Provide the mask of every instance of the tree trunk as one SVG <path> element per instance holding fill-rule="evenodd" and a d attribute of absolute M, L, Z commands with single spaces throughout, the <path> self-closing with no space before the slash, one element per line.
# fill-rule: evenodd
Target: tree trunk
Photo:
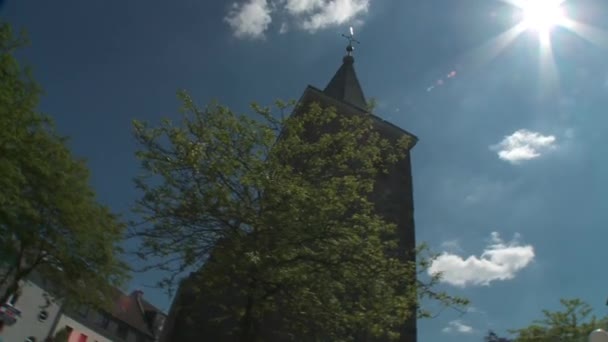
<path fill-rule="evenodd" d="M 9 284 L 5 289 L 0 290 L 0 305 L 6 303 L 10 296 L 15 294 L 19 289 L 19 283 L 31 274 L 37 264 L 37 263 L 23 269 L 21 267 L 17 267 L 14 275 L 9 275 L 5 281 Z"/>
<path fill-rule="evenodd" d="M 253 319 L 252 315 L 253 303 L 253 299 L 251 295 L 248 295 L 247 302 L 245 309 L 245 313 L 241 319 L 240 336 L 240 342 L 254 342 L 256 337 L 255 332 L 253 328 Z"/>
<path fill-rule="evenodd" d="M 7 268 L 0 278 L 0 289 L 3 289 L 8 282 L 9 282 L 11 274 L 13 273 L 16 268 L 15 265 L 11 265 L 11 266 Z"/>
<path fill-rule="evenodd" d="M 11 295 L 15 294 L 18 291 L 19 287 L 19 280 L 15 278 L 15 279 L 12 280 L 10 285 L 4 291 L 0 296 L 0 305 L 2 305 L 7 302 Z"/>
<path fill-rule="evenodd" d="M 38 258 L 28 265 L 27 263 L 24 245 L 20 244 L 18 251 L 17 258 L 11 266 L 10 266 L 8 271 L 3 278 L 0 285 L 10 284 L 5 288 L 0 288 L 0 305 L 5 304 L 10 297 L 18 291 L 20 281 L 29 275 L 41 260 L 39 254 Z"/>
<path fill-rule="evenodd" d="M 258 330 L 258 326 L 255 321 L 254 313 L 255 299 L 255 295 L 257 286 L 257 282 L 255 278 L 251 277 L 248 284 L 247 301 L 245 307 L 245 313 L 241 319 L 240 326 L 240 342 L 255 342 L 257 339 Z"/>

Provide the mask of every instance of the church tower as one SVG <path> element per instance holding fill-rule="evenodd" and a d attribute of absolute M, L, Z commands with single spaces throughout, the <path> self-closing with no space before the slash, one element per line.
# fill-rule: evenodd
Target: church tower
<path fill-rule="evenodd" d="M 351 30 L 351 36 L 343 36 L 349 39 L 349 43 L 346 49 L 347 53 L 342 59 L 342 63 L 323 91 L 310 85 L 305 90 L 298 104 L 305 108 L 307 104 L 318 103 L 323 107 L 334 107 L 338 115 L 363 115 L 372 117 L 374 127 L 384 138 L 394 141 L 404 136 L 410 137 L 410 152 L 418 140 L 416 136 L 405 130 L 377 116 L 370 112 L 363 91 L 356 74 L 354 65 L 355 61 L 353 54 L 354 48 L 352 44 L 357 41 L 353 39 Z M 371 198 L 376 207 L 377 213 L 387 221 L 396 225 L 399 238 L 398 254 L 400 259 L 406 261 L 415 261 L 415 251 L 416 246 L 415 233 L 412 177 L 411 156 L 409 152 L 401 161 L 396 164 L 385 174 L 380 174 L 376 180 L 374 190 Z M 407 323 L 403 330 L 399 342 L 417 342 L 417 335 L 416 312 L 412 312 L 414 318 Z"/>
<path fill-rule="evenodd" d="M 305 89 L 293 115 L 297 115 L 297 108 L 307 108 L 309 104 L 317 103 L 323 107 L 333 107 L 338 115 L 358 115 L 372 117 L 374 128 L 385 138 L 394 142 L 406 135 L 411 140 L 410 149 L 416 144 L 417 138 L 412 134 L 384 120 L 370 112 L 354 68 L 353 46 L 354 40 L 351 33 L 348 45 L 340 67 L 323 90 L 310 86 Z M 411 158 L 409 153 L 385 173 L 379 174 L 370 198 L 376 207 L 377 213 L 387 221 L 396 225 L 400 244 L 396 252 L 401 260 L 408 261 L 415 260 L 415 237 Z M 211 328 L 207 326 L 204 318 L 192 320 L 193 312 L 183 308 L 197 301 L 194 289 L 200 270 L 182 281 L 171 308 L 165 325 L 161 342 L 184 341 L 225 341 L 221 331 L 229 326 Z M 400 342 L 417 342 L 416 312 L 414 308 L 412 319 L 407 322 L 401 332 Z M 197 313 L 206 312 L 205 304 L 195 305 Z M 264 339 L 270 342 L 274 340 Z"/>

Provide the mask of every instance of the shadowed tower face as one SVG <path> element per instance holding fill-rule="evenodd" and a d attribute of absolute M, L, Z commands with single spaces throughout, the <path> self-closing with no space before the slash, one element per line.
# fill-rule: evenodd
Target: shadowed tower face
<path fill-rule="evenodd" d="M 349 44 L 341 65 L 323 91 L 310 85 L 305 90 L 299 101 L 297 108 L 307 108 L 309 104 L 317 103 L 324 107 L 332 107 L 336 109 L 337 115 L 361 115 L 370 116 L 373 120 L 374 128 L 385 138 L 395 141 L 404 136 L 410 136 L 412 148 L 418 139 L 410 133 L 374 115 L 367 110 L 367 105 L 363 91 L 355 72 L 352 42 L 356 42 L 351 35 L 345 37 L 349 39 Z M 396 252 L 401 260 L 407 261 L 415 259 L 414 249 L 416 245 L 415 240 L 413 195 L 410 153 L 406 157 L 393 166 L 387 173 L 379 174 L 371 198 L 376 207 L 377 213 L 383 217 L 386 221 L 397 225 L 397 233 L 399 237 L 399 246 Z M 164 330 L 165 336 L 161 341 L 180 341 L 189 342 L 209 340 L 211 331 L 204 332 L 204 322 L 192 322 L 191 316 L 187 310 L 181 310 L 177 308 L 192 301 L 194 295 L 190 294 L 189 285 L 195 282 L 198 275 L 194 274 L 183 282 L 174 301 Z M 417 336 L 415 308 L 412 313 L 414 318 L 407 322 L 403 328 L 399 342 L 417 342 Z M 227 340 L 214 335 L 215 340 Z M 206 306 L 202 303 L 201 311 Z M 296 110 L 293 115 L 298 115 Z"/>
<path fill-rule="evenodd" d="M 371 198 L 376 207 L 377 213 L 383 217 L 386 221 L 397 225 L 397 232 L 399 239 L 398 256 L 405 261 L 415 261 L 415 255 L 414 251 L 416 246 L 415 233 L 411 157 L 409 152 L 405 158 L 396 164 L 385 174 L 379 174 Z M 374 127 L 384 138 L 394 141 L 404 136 L 411 137 L 410 150 L 417 143 L 417 137 L 369 112 L 363 91 L 355 72 L 352 42 L 355 40 L 350 36 L 346 36 L 350 41 L 347 49 L 347 55 L 343 57 L 343 62 L 323 91 L 311 86 L 307 87 L 299 102 L 305 109 L 309 103 L 320 103 L 322 107 L 330 106 L 336 108 L 337 115 L 368 115 L 373 119 Z M 417 328 L 415 317 L 407 323 L 403 330 L 399 342 L 417 342 Z M 416 317 L 415 308 L 411 314 Z"/>

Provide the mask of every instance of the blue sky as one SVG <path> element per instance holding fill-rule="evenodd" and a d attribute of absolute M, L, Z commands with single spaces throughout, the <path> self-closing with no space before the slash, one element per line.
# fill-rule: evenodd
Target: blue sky
<path fill-rule="evenodd" d="M 448 310 L 435 319 L 420 322 L 420 341 L 478 341 L 489 327 L 498 331 L 519 327 L 538 317 L 542 308 L 557 308 L 559 297 L 581 297 L 596 307 L 598 314 L 605 315 L 608 278 L 603 271 L 606 261 L 608 166 L 605 155 L 608 99 L 608 32 L 604 18 L 608 17 L 608 4 L 603 0 L 568 0 L 562 5 L 569 18 L 579 24 L 555 28 L 551 33 L 551 49 L 540 43 L 538 32 L 527 28 L 505 47 L 499 36 L 522 21 L 518 7 L 498 0 L 427 0 L 423 1 L 353 0 L 243 0 L 235 2 L 193 0 L 167 1 L 7 1 L 0 15 L 18 28 L 27 28 L 33 45 L 21 53 L 46 91 L 40 109 L 55 118 L 59 131 L 72 138 L 71 145 L 76 154 L 87 159 L 92 172 L 92 183 L 101 201 L 119 213 L 126 213 L 137 195 L 131 181 L 138 171 L 130 122 L 135 118 L 157 122 L 160 118 L 177 116 L 176 90 L 187 89 L 200 104 L 215 99 L 243 112 L 251 101 L 268 104 L 276 98 L 297 99 L 308 84 L 323 88 L 340 65 L 346 42 L 340 37 L 352 24 L 361 43 L 355 52 L 357 73 L 367 96 L 378 99 L 376 114 L 416 134 L 421 139 L 413 152 L 417 238 L 443 254 L 432 267 L 447 274 L 442 288 L 471 299 L 473 308 L 463 317 Z M 146 298 L 166 309 L 171 300 L 156 290 L 145 288 Z M 136 276 L 130 288 L 139 288 L 152 281 L 150 276 Z"/>

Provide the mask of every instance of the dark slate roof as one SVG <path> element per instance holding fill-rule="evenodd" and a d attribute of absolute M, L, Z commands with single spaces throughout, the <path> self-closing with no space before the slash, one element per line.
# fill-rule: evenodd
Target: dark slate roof
<path fill-rule="evenodd" d="M 336 107 L 340 106 L 355 113 L 369 115 L 376 123 L 381 124 L 397 134 L 404 134 L 410 136 L 413 140 L 413 145 L 409 148 L 413 148 L 419 140 L 417 136 L 410 132 L 366 110 L 343 101 L 339 100 L 327 95 L 326 92 L 322 91 L 314 86 L 308 85 L 298 102 L 300 104 L 319 101 L 323 102 L 329 100 L 329 103 L 324 103 Z"/>
<path fill-rule="evenodd" d="M 326 87 L 323 92 L 327 95 L 333 98 L 349 104 L 362 109 L 367 109 L 367 104 L 362 89 L 356 75 L 354 67 L 354 58 L 351 56 L 345 56 L 343 59 L 343 63 Z"/>
<path fill-rule="evenodd" d="M 399 132 L 407 135 L 413 138 L 413 143 L 412 148 L 418 142 L 418 138 L 413 134 L 392 123 L 385 120 L 369 112 L 363 91 L 356 75 L 354 67 L 354 57 L 349 53 L 353 52 L 347 48 L 349 55 L 343 57 L 343 63 L 323 91 L 309 85 L 298 102 L 301 103 L 310 100 L 309 96 L 319 99 L 323 97 L 332 99 L 337 104 L 344 105 L 362 114 L 368 114 L 377 122 L 393 132 Z"/>
<path fill-rule="evenodd" d="M 142 308 L 137 301 L 142 299 L 137 297 L 142 295 L 136 291 L 129 295 L 124 293 L 120 289 L 115 289 L 114 296 L 115 304 L 110 314 L 116 319 L 123 322 L 142 333 L 154 337 L 154 333 L 151 329 L 149 322 L 146 321 L 145 312 L 142 312 Z M 144 310 L 150 310 L 160 312 L 161 311 L 146 301 L 142 300 L 142 305 Z"/>
<path fill-rule="evenodd" d="M 105 312 L 115 319 L 124 323 L 144 334 L 150 337 L 155 337 L 155 331 L 152 330 L 152 324 L 148 320 L 146 316 L 146 312 L 153 312 L 164 316 L 164 312 L 147 301 L 143 299 L 143 292 L 139 291 L 135 291 L 131 294 L 127 294 L 117 287 L 112 287 L 110 295 L 112 303 L 109 312 Z M 30 281 L 46 291 L 53 293 L 56 289 L 51 283 L 47 282 L 43 276 L 38 272 L 34 272 L 28 276 L 28 281 Z M 107 331 L 94 329 L 86 320 L 80 322 L 91 328 L 103 335 L 107 334 Z M 71 315 L 71 312 L 66 313 L 72 318 L 80 321 L 81 317 Z"/>

